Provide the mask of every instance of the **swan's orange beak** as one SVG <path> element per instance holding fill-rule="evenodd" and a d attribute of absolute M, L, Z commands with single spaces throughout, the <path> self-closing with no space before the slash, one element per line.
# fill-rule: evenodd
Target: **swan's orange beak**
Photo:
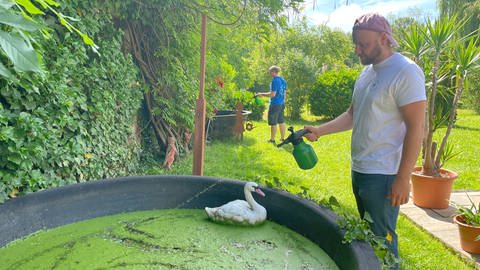
<path fill-rule="evenodd" d="M 255 188 L 255 192 L 260 195 L 264 197 L 265 197 L 265 195 L 261 189 L 259 188 Z"/>

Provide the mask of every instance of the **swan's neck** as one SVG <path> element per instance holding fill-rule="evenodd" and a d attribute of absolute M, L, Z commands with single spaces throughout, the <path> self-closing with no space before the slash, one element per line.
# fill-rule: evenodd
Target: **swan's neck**
<path fill-rule="evenodd" d="M 257 209 L 260 205 L 255 201 L 251 192 L 247 189 L 244 190 L 245 196 L 245 198 L 248 203 L 252 209 Z"/>

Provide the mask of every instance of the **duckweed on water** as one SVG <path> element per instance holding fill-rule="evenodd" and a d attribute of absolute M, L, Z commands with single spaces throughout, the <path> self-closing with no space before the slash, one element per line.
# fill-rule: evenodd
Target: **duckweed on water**
<path fill-rule="evenodd" d="M 1 269 L 147 269 L 290 269 L 338 269 L 332 259 L 319 247 L 299 234 L 280 225 L 269 221 L 260 226 L 254 227 L 231 226 L 214 223 L 208 220 L 203 210 L 193 209 L 169 209 L 128 213 L 92 219 L 34 234 L 25 239 L 16 241 L 0 249 Z"/>

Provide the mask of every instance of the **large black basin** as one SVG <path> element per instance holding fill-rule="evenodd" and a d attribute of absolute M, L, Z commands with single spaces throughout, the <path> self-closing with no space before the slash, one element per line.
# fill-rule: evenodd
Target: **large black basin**
<path fill-rule="evenodd" d="M 206 135 L 208 139 L 220 139 L 220 140 L 229 138 L 234 137 L 235 133 L 236 115 L 236 111 L 232 110 L 218 110 L 214 116 L 209 119 L 206 128 Z M 242 112 L 243 119 L 243 123 L 247 117 L 252 112 L 244 110 Z"/>
<path fill-rule="evenodd" d="M 111 179 L 82 183 L 39 192 L 9 200 L 0 206 L 0 248 L 14 240 L 21 238 L 39 230 L 52 228 L 87 219 L 126 212 L 155 209 L 174 208 L 203 208 L 207 206 L 216 206 L 238 198 L 243 198 L 243 186 L 245 182 L 233 180 L 208 177 L 186 176 L 143 176 Z M 336 223 L 337 216 L 331 211 L 312 202 L 285 192 L 267 188 L 262 188 L 267 196 L 256 200 L 267 209 L 269 219 L 285 226 L 305 236 L 320 246 L 336 263 L 340 268 L 350 270 L 357 269 L 372 270 L 381 268 L 371 246 L 364 242 L 354 242 L 350 244 L 342 244 L 343 232 Z"/>

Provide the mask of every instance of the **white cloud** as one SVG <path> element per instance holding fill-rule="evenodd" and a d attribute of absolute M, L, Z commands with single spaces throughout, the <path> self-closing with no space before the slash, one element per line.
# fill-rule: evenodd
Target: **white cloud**
<path fill-rule="evenodd" d="M 342 5 L 334 9 L 326 4 L 321 5 L 322 1 L 318 1 L 316 8 L 313 10 L 313 3 L 306 4 L 304 10 L 303 14 L 307 17 L 308 21 L 314 24 L 325 24 L 332 28 L 338 28 L 346 32 L 350 32 L 354 23 L 355 19 L 363 14 L 370 12 L 377 12 L 385 16 L 402 14 L 412 8 L 429 6 L 428 8 L 434 7 L 435 0 L 425 0 L 381 1 L 376 0 L 374 1 L 363 1 L 361 5 L 356 3 L 352 3 L 348 5 Z"/>
<path fill-rule="evenodd" d="M 342 6 L 333 11 L 328 18 L 328 20 L 323 22 L 328 26 L 332 28 L 339 28 L 346 32 L 352 31 L 351 30 L 356 18 L 360 16 L 364 13 L 366 13 L 363 8 L 356 4 L 352 4 L 347 6 Z"/>

